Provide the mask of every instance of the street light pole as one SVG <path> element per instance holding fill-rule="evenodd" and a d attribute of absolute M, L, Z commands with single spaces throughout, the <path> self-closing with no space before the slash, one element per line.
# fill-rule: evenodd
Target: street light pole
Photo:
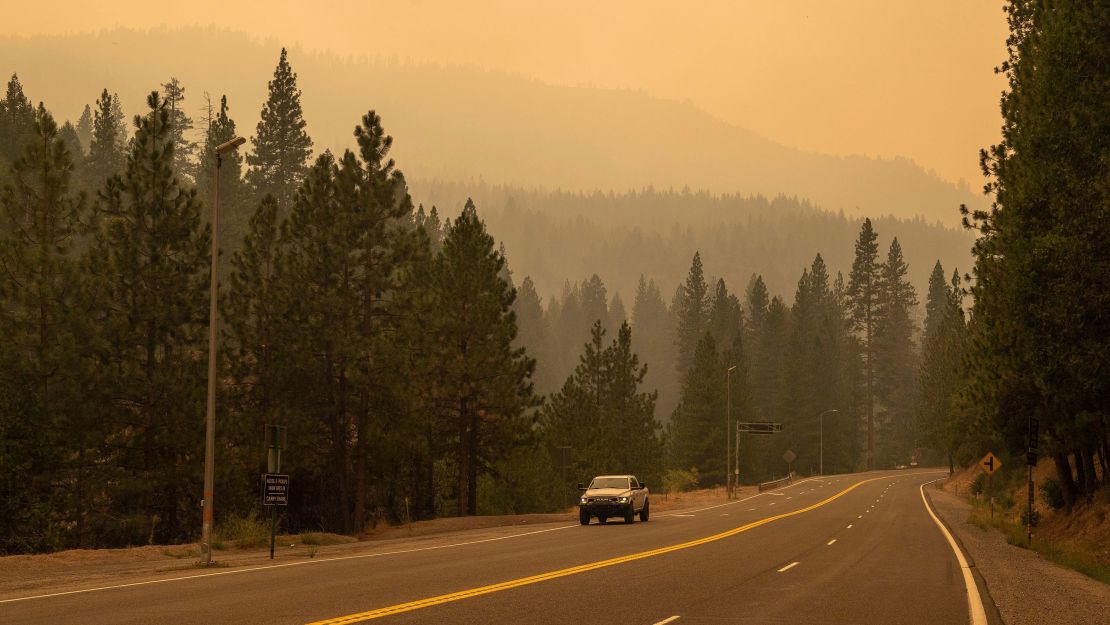
<path fill-rule="evenodd" d="M 731 376 L 731 372 L 736 369 L 736 364 L 727 369 L 726 374 L 726 462 L 724 467 L 726 472 L 726 499 L 731 498 L 732 490 L 732 476 L 730 475 L 731 455 Z"/>
<path fill-rule="evenodd" d="M 243 137 L 236 137 L 216 147 L 216 171 L 215 175 L 211 238 L 210 309 L 209 332 L 208 377 L 203 504 L 202 519 L 201 566 L 208 566 L 211 562 L 211 533 L 213 521 L 215 432 L 215 407 L 217 348 L 217 288 L 219 200 L 220 171 L 222 163 L 222 155 L 237 148 L 246 142 Z"/>
<path fill-rule="evenodd" d="M 838 413 L 838 409 L 831 409 L 823 412 L 819 415 L 819 469 L 819 475 L 823 475 L 823 416 L 832 413 Z"/>

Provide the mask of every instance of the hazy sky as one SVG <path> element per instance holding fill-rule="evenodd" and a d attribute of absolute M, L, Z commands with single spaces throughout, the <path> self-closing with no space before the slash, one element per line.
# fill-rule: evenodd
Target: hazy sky
<path fill-rule="evenodd" d="M 952 181 L 962 178 L 978 188 L 977 151 L 998 138 L 998 99 L 1005 82 L 991 71 L 1005 56 L 1006 24 L 1000 1 L 936 0 L 917 2 L 866 0 L 729 1 L 525 2 L 518 0 L 470 0 L 461 3 L 424 0 L 328 0 L 319 2 L 210 0 L 170 3 L 129 0 L 53 0 L 49 19 L 38 9 L 3 7 L 0 35 L 54 34 L 107 28 L 215 24 L 286 44 L 358 56 L 365 55 L 503 69 L 552 83 L 631 88 L 661 97 L 690 101 L 717 116 L 790 146 L 826 153 L 909 157 Z"/>

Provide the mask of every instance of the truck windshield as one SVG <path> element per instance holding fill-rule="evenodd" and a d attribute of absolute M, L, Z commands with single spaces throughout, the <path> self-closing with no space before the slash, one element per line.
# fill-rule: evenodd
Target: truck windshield
<path fill-rule="evenodd" d="M 596 478 L 591 482 L 590 489 L 607 488 L 616 488 L 627 489 L 629 486 L 629 482 L 628 478 L 611 477 L 607 478 Z"/>

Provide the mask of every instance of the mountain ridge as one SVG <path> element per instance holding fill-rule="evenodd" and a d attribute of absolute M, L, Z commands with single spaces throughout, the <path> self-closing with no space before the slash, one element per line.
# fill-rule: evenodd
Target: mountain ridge
<path fill-rule="evenodd" d="M 410 178 L 454 180 L 477 179 L 516 186 L 616 192 L 649 187 L 706 189 L 717 194 L 797 196 L 823 208 L 858 215 L 888 214 L 956 226 L 958 205 L 983 206 L 986 199 L 945 180 L 905 157 L 834 156 L 793 149 L 741 126 L 724 121 L 686 101 L 666 99 L 625 88 L 557 85 L 500 70 L 392 60 L 387 57 L 345 57 L 291 47 L 291 61 L 299 76 L 308 128 L 318 153 L 327 148 L 338 151 L 354 146 L 349 131 L 368 109 L 376 110 L 395 139 L 393 157 Z M 119 93 L 129 116 L 139 110 L 144 95 L 175 75 L 187 89 L 186 105 L 198 120 L 206 90 L 215 100 L 225 92 L 242 135 L 251 136 L 277 56 L 278 42 L 211 27 L 140 30 L 122 29 L 64 35 L 0 37 L 0 71 L 19 73 L 33 101 L 43 100 L 59 117 L 75 120 L 84 104 L 91 103 L 102 88 Z"/>

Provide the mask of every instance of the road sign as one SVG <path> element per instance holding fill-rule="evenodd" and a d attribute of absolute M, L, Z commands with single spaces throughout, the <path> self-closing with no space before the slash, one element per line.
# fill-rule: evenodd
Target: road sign
<path fill-rule="evenodd" d="M 782 432 L 782 424 L 773 422 L 737 422 L 737 433 L 764 434 L 770 434 Z"/>
<path fill-rule="evenodd" d="M 797 458 L 796 454 L 791 450 L 787 450 L 783 456 L 783 460 L 789 464 L 794 462 Z"/>
<path fill-rule="evenodd" d="M 992 452 L 988 452 L 980 461 L 979 464 L 988 476 L 991 475 L 1001 467 L 1002 463 Z"/>
<path fill-rule="evenodd" d="M 263 481 L 264 486 L 263 493 L 263 504 L 273 506 L 288 506 L 289 476 L 284 474 L 263 474 Z"/>

